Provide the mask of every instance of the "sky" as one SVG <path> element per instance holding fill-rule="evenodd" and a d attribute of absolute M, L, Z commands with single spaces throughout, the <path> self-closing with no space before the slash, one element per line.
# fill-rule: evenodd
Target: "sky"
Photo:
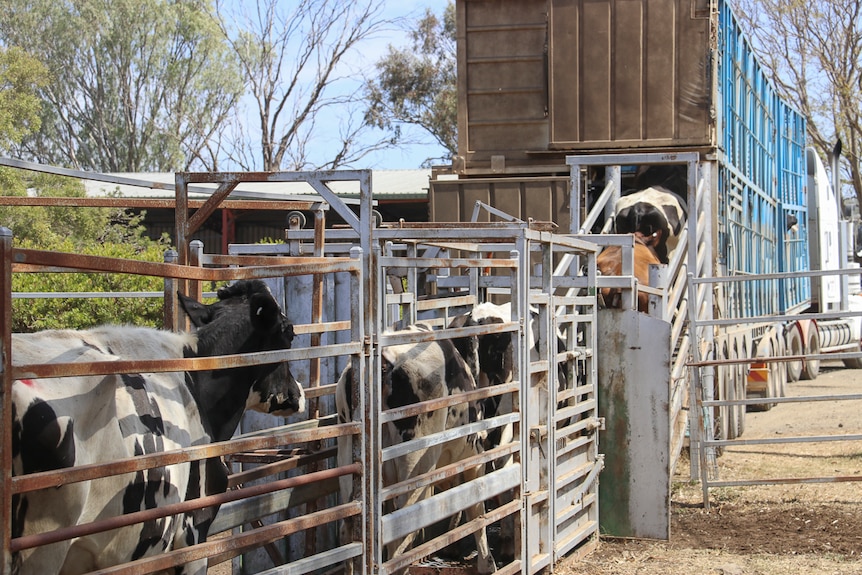
<path fill-rule="evenodd" d="M 417 169 L 428 157 L 441 157 L 444 153 L 444 149 L 433 142 L 431 137 L 423 134 L 421 130 L 417 130 L 412 133 L 430 143 L 426 145 L 413 145 L 376 153 L 364 160 L 364 165 L 354 167 L 360 169 L 368 168 L 381 169 Z M 428 7 L 437 15 L 442 15 L 449 0 L 383 0 L 383 18 L 407 17 L 414 20 L 420 18 Z M 362 53 L 355 56 L 366 62 L 374 63 L 386 54 L 387 48 L 390 44 L 396 47 L 405 47 L 410 44 L 406 32 L 393 31 L 390 35 L 383 35 L 363 46 Z"/>
<path fill-rule="evenodd" d="M 410 26 L 424 16 L 426 9 L 441 17 L 450 0 L 374 0 L 381 9 L 375 19 L 396 22 L 386 30 L 378 32 L 374 37 L 365 39 L 345 55 L 334 75 L 339 78 L 324 94 L 326 99 L 354 93 L 362 88 L 364 78 L 375 73 L 375 64 L 387 54 L 390 45 L 401 50 L 411 46 L 409 35 Z M 442 158 L 447 151 L 423 130 L 409 125 L 401 125 L 405 138 L 425 143 L 400 146 L 368 155 L 342 169 L 418 169 L 429 158 Z M 311 137 L 304 150 L 309 165 L 322 165 L 331 160 L 341 149 L 341 134 L 344 128 L 344 117 L 348 115 L 347 108 L 327 108 L 326 112 L 315 115 Z M 253 149 L 259 140 L 258 106 L 250 93 L 242 100 L 240 114 L 246 117 L 247 137 Z M 237 18 L 256 4 L 245 0 L 226 0 L 225 5 L 231 15 Z M 364 140 L 370 144 L 391 135 L 387 132 L 376 130 Z M 308 68 L 299 73 L 308 76 L 304 92 L 312 85 L 316 71 Z M 360 118 L 361 109 L 358 105 L 354 107 L 354 118 Z M 285 14 L 290 12 L 289 0 L 285 0 Z M 287 82 L 292 72 L 286 72 L 281 80 Z M 259 165 L 253 165 L 249 169 L 261 169 Z M 288 62 L 285 67 L 291 68 L 294 63 Z M 254 20 L 253 11 L 248 17 Z M 286 106 L 297 105 L 295 101 Z M 257 150 L 252 156 L 259 155 Z"/>

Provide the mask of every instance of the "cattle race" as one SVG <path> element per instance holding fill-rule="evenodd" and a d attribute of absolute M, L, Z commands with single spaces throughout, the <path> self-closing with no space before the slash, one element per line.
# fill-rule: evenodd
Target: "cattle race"
<path fill-rule="evenodd" d="M 278 246 L 238 246 L 232 256 L 210 256 L 192 242 L 188 250 L 196 264 L 153 264 L 13 248 L 8 234 L 3 236 L 8 276 L 58 266 L 164 275 L 167 329 L 105 325 L 82 331 L 62 330 L 3 335 L 10 349 L 6 383 L 12 394 L 12 479 L 6 490 L 12 529 L 6 532 L 10 574 L 142 571 L 204 574 L 220 565 L 253 573 L 289 564 L 296 573 L 326 569 L 385 574 L 421 569 L 426 561 L 445 561 L 457 569 L 486 573 L 544 569 L 573 549 L 585 551 L 598 543 L 597 480 L 599 471 L 594 356 L 595 298 L 588 285 L 596 275 L 596 246 L 573 237 L 550 237 L 541 224 L 478 224 L 469 229 L 368 225 L 362 213 L 345 243 L 343 232 L 311 257 L 301 246 L 326 228 L 292 230 L 291 242 Z M 587 275 L 542 274 L 565 256 Z M 327 307 L 301 301 L 316 288 L 333 294 Z M 363 171 L 338 175 L 368 185 Z M 394 276 L 407 291 L 392 290 Z M 203 283 L 221 286 L 207 295 Z"/>

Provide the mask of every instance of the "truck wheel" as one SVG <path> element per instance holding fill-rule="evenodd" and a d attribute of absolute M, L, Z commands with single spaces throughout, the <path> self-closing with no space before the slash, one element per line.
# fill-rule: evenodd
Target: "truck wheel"
<path fill-rule="evenodd" d="M 729 368 L 730 376 L 727 387 L 727 400 L 733 400 L 742 399 L 746 397 L 746 365 L 742 364 L 734 364 Z M 744 420 L 746 409 L 745 405 L 730 405 L 726 407 L 727 419 L 727 439 L 735 439 L 741 436 L 744 430 Z M 734 346 L 732 353 L 732 359 L 739 359 L 739 354 Z"/>
<path fill-rule="evenodd" d="M 749 364 L 738 364 L 737 371 L 738 376 L 736 382 L 736 399 L 747 399 L 747 377 L 749 369 Z M 747 409 L 747 405 L 738 405 L 733 408 L 736 414 L 735 423 L 736 438 L 741 437 L 745 429 L 745 420 Z M 740 357 L 748 357 L 748 353 L 744 347 Z"/>
<path fill-rule="evenodd" d="M 726 411 L 727 429 L 727 439 L 731 440 L 738 437 L 737 430 L 738 410 L 736 405 L 730 405 L 725 407 Z M 734 400 L 738 399 L 736 392 L 735 377 L 734 375 L 728 383 L 727 396 L 727 400 Z"/>
<path fill-rule="evenodd" d="M 806 340 L 805 351 L 805 356 L 820 354 L 820 345 L 819 334 L 816 325 L 812 324 L 809 328 Z M 820 360 L 806 358 L 804 362 L 801 375 L 802 379 L 809 380 L 815 380 L 819 374 Z"/>
<path fill-rule="evenodd" d="M 785 334 L 785 355 L 794 356 L 802 356 L 804 351 L 801 334 L 797 326 L 793 325 Z M 791 383 L 797 381 L 801 378 L 802 368 L 803 361 L 799 360 L 786 363 L 787 382 Z"/>
<path fill-rule="evenodd" d="M 727 399 L 728 391 L 731 385 L 730 379 L 733 366 L 720 365 L 716 368 L 714 388 L 714 398 L 718 400 L 723 400 Z M 723 440 L 728 438 L 728 412 L 730 408 L 726 406 L 712 407 L 713 425 L 713 435 L 715 439 Z M 726 346 L 718 352 L 718 359 L 727 359 L 728 355 Z M 724 446 L 715 447 L 717 457 L 723 454 Z"/>
<path fill-rule="evenodd" d="M 757 362 L 750 367 L 747 378 L 747 398 L 750 399 L 762 397 L 765 401 L 761 403 L 747 405 L 748 411 L 758 412 L 771 410 L 776 404 L 765 400 L 784 396 L 785 380 L 785 375 L 782 362 L 768 362 L 764 364 Z M 757 357 L 772 358 L 780 357 L 783 353 L 780 343 L 780 337 L 771 333 L 758 347 Z M 764 386 L 761 379 L 765 374 L 766 381 Z M 761 347 L 766 347 L 766 351 L 762 351 Z"/>
<path fill-rule="evenodd" d="M 844 359 L 843 362 L 844 366 L 850 369 L 862 369 L 862 358 L 858 357 L 856 358 L 852 358 Z M 858 353 L 858 352 L 862 351 L 862 346 L 858 345 L 854 351 Z"/>
<path fill-rule="evenodd" d="M 770 389 L 773 394 L 772 397 L 785 397 L 786 393 L 786 367 L 784 363 L 780 362 L 770 363 L 770 376 L 771 380 L 774 384 L 774 388 L 771 384 Z M 784 354 L 781 344 L 781 337 L 773 337 L 770 343 L 770 357 L 779 357 Z"/>

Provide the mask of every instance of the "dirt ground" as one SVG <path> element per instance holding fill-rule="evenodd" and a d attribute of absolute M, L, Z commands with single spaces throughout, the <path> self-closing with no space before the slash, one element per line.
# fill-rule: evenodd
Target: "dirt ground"
<path fill-rule="evenodd" d="M 555 565 L 554 573 L 566 575 L 768 575 L 789 574 L 862 575 L 862 482 L 862 440 L 765 445 L 741 445 L 730 448 L 717 460 L 719 476 L 723 481 L 771 477 L 850 477 L 854 482 L 722 487 L 709 490 L 710 512 L 703 509 L 703 494 L 700 484 L 690 481 L 688 461 L 681 464 L 673 485 L 670 541 L 649 541 L 602 538 L 597 549 L 582 559 L 567 558 Z M 862 435 L 862 400 L 780 404 L 765 412 L 747 412 L 743 439 L 781 437 L 840 435 Z M 788 386 L 788 396 L 815 396 L 862 393 L 862 370 L 844 370 L 839 363 L 825 363 L 817 380 L 796 382 Z"/>

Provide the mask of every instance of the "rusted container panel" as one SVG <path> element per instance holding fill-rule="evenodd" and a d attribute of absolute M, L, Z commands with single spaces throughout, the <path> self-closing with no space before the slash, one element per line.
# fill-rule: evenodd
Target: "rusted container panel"
<path fill-rule="evenodd" d="M 699 10 L 697 0 L 551 0 L 550 5 L 550 99 L 551 147 L 556 149 L 657 148 L 711 144 L 710 115 L 710 48 L 708 11 Z"/>
<path fill-rule="evenodd" d="M 547 41 L 547 7 L 545 1 L 498 0 L 457 2 L 458 31 L 459 151 L 469 166 L 475 162 L 490 163 L 491 155 L 503 155 L 508 160 L 526 160 L 526 150 L 547 150 L 548 134 L 547 111 L 547 70 L 545 48 Z"/>
<path fill-rule="evenodd" d="M 529 218 L 538 221 L 551 221 L 557 224 L 560 230 L 568 230 L 569 220 L 569 195 L 570 179 L 566 177 L 522 177 L 461 179 L 459 180 L 431 179 L 430 212 L 431 222 L 466 222 L 471 220 L 477 200 L 505 213 L 525 221 Z M 478 221 L 482 222 L 493 221 L 488 211 L 480 210 Z"/>
<path fill-rule="evenodd" d="M 566 152 L 693 147 L 709 148 L 715 144 L 711 79 L 716 38 L 710 34 L 711 24 L 717 25 L 717 15 L 711 16 L 707 0 L 463 0 L 458 2 L 459 114 L 459 158 L 455 165 L 462 173 L 515 173 L 529 168 L 563 163 Z"/>

